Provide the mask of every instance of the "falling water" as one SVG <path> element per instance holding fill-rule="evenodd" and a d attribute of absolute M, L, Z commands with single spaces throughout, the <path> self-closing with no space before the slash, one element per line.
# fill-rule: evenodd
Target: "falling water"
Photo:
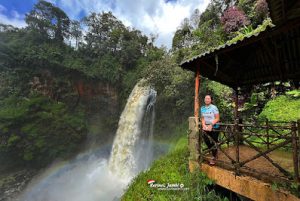
<path fill-rule="evenodd" d="M 110 146 L 80 154 L 74 160 L 54 165 L 46 170 L 42 175 L 33 179 L 26 189 L 17 200 L 26 201 L 60 201 L 64 200 L 81 201 L 111 201 L 119 200 L 124 190 L 132 178 L 139 172 L 147 168 L 153 159 L 153 150 L 152 146 L 153 142 L 153 127 L 155 115 L 154 110 L 154 105 L 156 98 L 156 91 L 148 86 L 143 86 L 141 80 L 134 88 L 130 95 L 124 110 L 119 120 L 119 124 L 109 158 L 108 155 Z"/>
<path fill-rule="evenodd" d="M 125 179 L 131 179 L 138 172 L 146 168 L 152 159 L 152 148 L 153 126 L 155 113 L 154 112 L 154 105 L 156 98 L 156 91 L 148 86 L 142 86 L 141 82 L 136 85 L 131 93 L 124 110 L 120 118 L 119 125 L 113 145 L 109 165 L 110 170 L 115 174 Z"/>

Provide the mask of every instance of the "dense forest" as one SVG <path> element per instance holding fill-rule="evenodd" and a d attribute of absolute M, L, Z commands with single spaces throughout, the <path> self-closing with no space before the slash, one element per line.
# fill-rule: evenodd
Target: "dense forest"
<path fill-rule="evenodd" d="M 27 164 L 46 165 L 57 157 L 67 156 L 77 150 L 87 137 L 89 130 L 88 120 L 96 115 L 100 122 L 103 122 L 103 133 L 113 131 L 116 126 L 120 110 L 126 101 L 129 93 L 141 75 L 142 70 L 151 62 L 162 58 L 164 51 L 153 46 L 153 42 L 137 30 L 125 26 L 111 13 L 92 13 L 80 22 L 71 20 L 62 10 L 46 1 L 39 1 L 34 7 L 32 11 L 26 15 L 27 27 L 22 29 L 15 28 L 9 25 L 1 25 L 1 91 L 1 118 L 1 157 L 6 157 L 10 161 L 22 165 Z M 83 37 L 83 30 L 81 26 L 85 26 L 88 30 Z M 101 115 L 109 118 L 101 119 Z"/>
<path fill-rule="evenodd" d="M 155 37 L 144 35 L 141 31 L 126 26 L 110 12 L 91 13 L 79 21 L 71 19 L 64 11 L 47 1 L 40 0 L 26 16 L 27 27 L 19 28 L 0 23 L 0 171 L 8 172 L 14 169 L 45 167 L 58 158 L 65 159 L 72 157 L 81 150 L 93 143 L 98 145 L 112 140 L 118 123 L 119 116 L 132 89 L 139 79 L 144 78 L 158 91 L 156 110 L 155 137 L 161 140 L 165 140 L 172 136 L 178 126 L 186 125 L 188 117 L 193 114 L 194 89 L 194 74 L 180 69 L 179 64 L 186 59 L 214 48 L 227 42 L 235 41 L 251 33 L 261 31 L 272 24 L 269 15 L 268 6 L 265 0 L 212 0 L 204 12 L 196 10 L 182 22 L 174 34 L 171 49 L 155 46 Z M 299 114 L 292 108 L 299 108 L 299 91 L 295 90 L 292 83 L 273 82 L 244 90 L 240 110 L 245 117 L 278 119 L 286 121 L 299 118 Z M 212 94 L 221 112 L 223 121 L 232 119 L 233 98 L 233 90 L 218 83 L 202 78 L 201 97 L 206 93 Z M 279 112 L 283 115 L 276 115 L 270 107 L 276 108 L 286 101 L 290 101 L 289 115 L 284 111 Z"/>

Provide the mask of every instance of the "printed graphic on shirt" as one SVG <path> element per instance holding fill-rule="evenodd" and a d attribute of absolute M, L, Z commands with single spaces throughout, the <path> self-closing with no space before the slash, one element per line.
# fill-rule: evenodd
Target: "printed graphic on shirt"
<path fill-rule="evenodd" d="M 218 108 L 214 105 L 210 104 L 208 107 L 204 106 L 201 107 L 201 112 L 200 110 L 201 116 L 202 117 L 204 117 L 204 120 L 206 124 L 212 124 L 213 120 L 215 119 L 215 115 L 218 114 L 219 114 L 219 112 Z M 219 128 L 219 126 L 220 125 L 216 124 L 212 127 L 215 128 Z"/>

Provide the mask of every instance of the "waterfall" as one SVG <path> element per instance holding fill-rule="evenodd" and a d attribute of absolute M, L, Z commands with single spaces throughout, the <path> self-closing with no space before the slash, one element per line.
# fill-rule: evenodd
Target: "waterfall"
<path fill-rule="evenodd" d="M 143 86 L 143 81 L 140 81 L 134 88 L 129 97 L 126 106 L 122 113 L 119 121 L 118 130 L 117 130 L 113 145 L 109 162 L 109 167 L 112 172 L 124 179 L 130 179 L 140 171 L 148 167 L 153 155 L 152 145 L 154 117 L 155 117 L 154 106 L 156 99 L 156 91 L 148 86 Z"/>
<path fill-rule="evenodd" d="M 24 201 L 59 201 L 63 200 L 82 201 L 96 201 L 101 200 L 106 201 L 119 200 L 122 195 L 123 191 L 133 177 L 139 172 L 147 168 L 152 160 L 153 154 L 153 128 L 155 115 L 154 110 L 154 106 L 156 98 L 156 91 L 148 86 L 144 86 L 144 81 L 140 81 L 134 88 L 130 95 L 120 118 L 118 127 L 112 147 L 102 147 L 98 149 L 79 154 L 75 159 L 56 164 L 46 170 L 40 175 L 34 178 L 17 200 Z M 107 156 L 110 150 L 110 157 Z"/>

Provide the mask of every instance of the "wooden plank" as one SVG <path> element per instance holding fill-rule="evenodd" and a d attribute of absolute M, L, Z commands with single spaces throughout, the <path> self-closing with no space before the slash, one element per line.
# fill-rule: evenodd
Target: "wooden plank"
<path fill-rule="evenodd" d="M 217 185 L 219 185 L 223 187 L 236 193 L 249 198 L 253 200 L 262 201 L 287 201 L 285 200 L 294 201 L 300 201 L 300 199 L 286 191 L 280 190 L 273 190 L 270 184 L 264 182 L 248 176 L 239 176 L 235 175 L 233 171 L 226 170 L 216 166 L 210 166 L 202 162 L 201 166 L 201 170 L 207 174 L 209 178 L 215 181 Z M 195 167 L 195 162 L 190 161 L 189 165 L 191 172 Z"/>

